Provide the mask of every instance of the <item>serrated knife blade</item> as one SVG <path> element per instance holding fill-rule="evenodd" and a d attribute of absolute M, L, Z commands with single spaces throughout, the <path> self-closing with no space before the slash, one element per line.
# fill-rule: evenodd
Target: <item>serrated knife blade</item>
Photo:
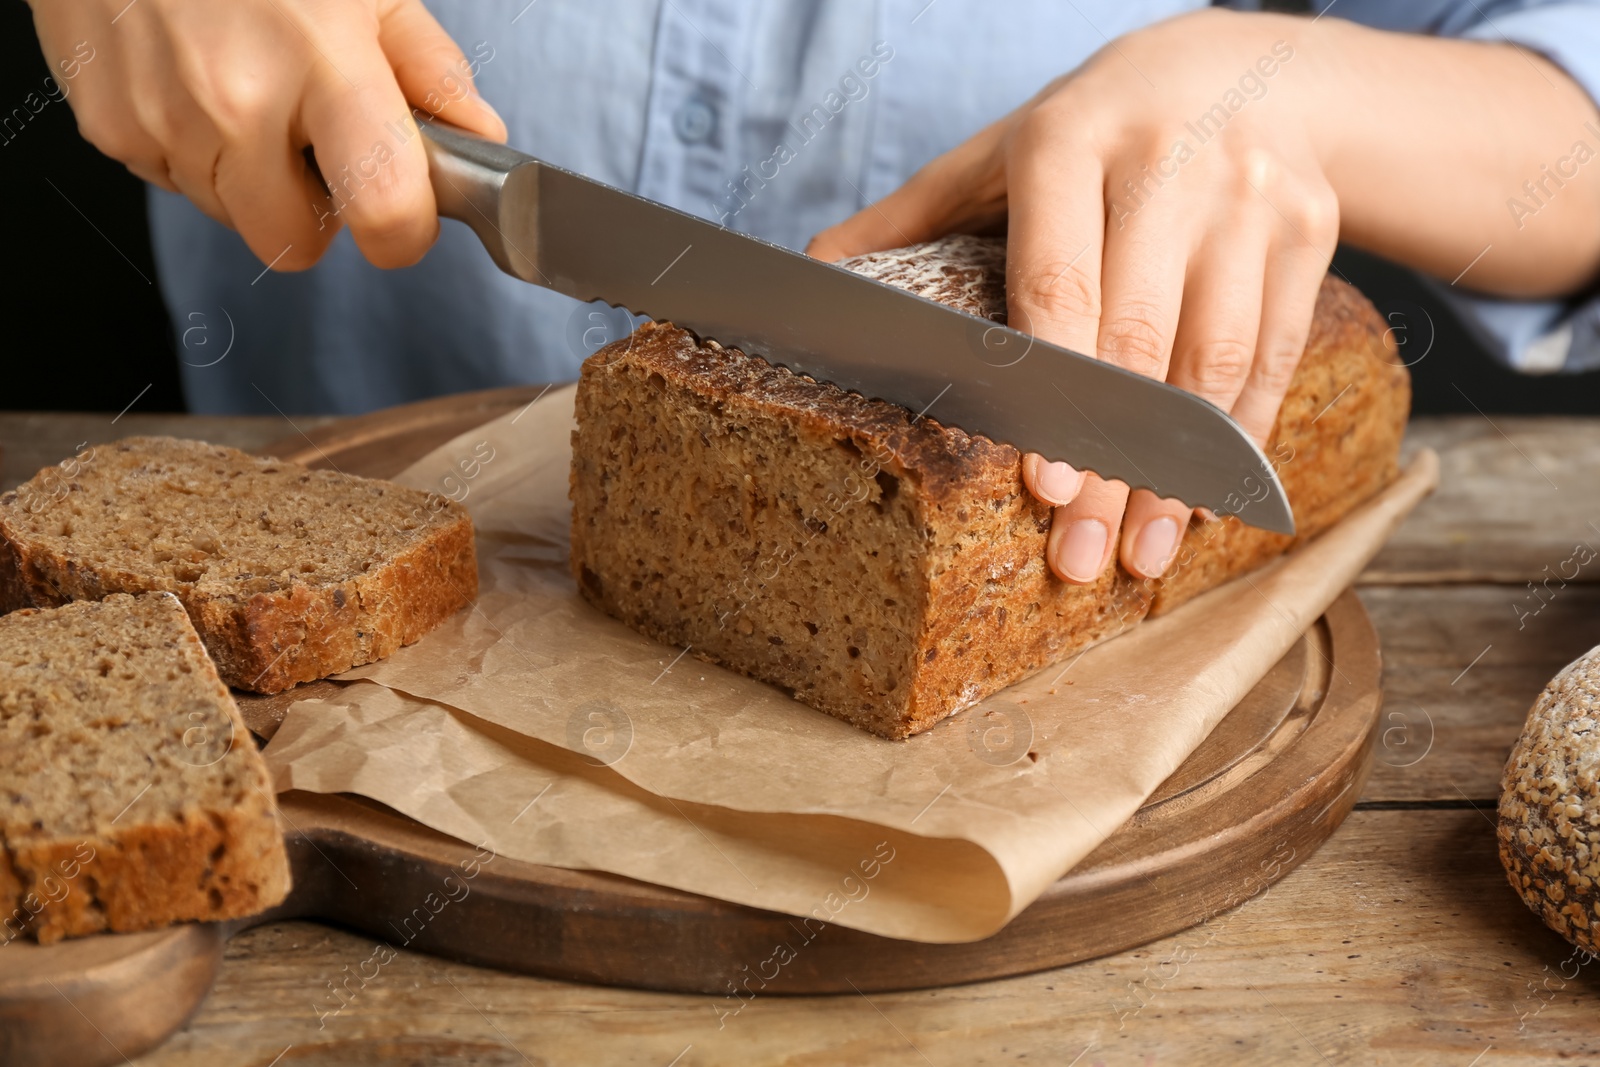
<path fill-rule="evenodd" d="M 603 184 L 433 120 L 422 125 L 439 214 L 469 224 L 499 267 L 514 276 L 585 301 L 599 300 L 682 328 L 818 379 L 1055 460 L 1285 534 L 1294 533 L 1293 514 L 1271 462 L 1229 415 L 1193 394 Z"/>

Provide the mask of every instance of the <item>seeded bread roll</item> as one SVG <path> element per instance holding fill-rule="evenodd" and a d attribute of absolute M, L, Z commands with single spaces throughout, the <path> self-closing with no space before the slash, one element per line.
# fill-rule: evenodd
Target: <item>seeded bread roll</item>
<path fill-rule="evenodd" d="M 289 889 L 288 864 L 266 767 L 180 602 L 168 593 L 126 596 L 0 616 L 0 945 L 30 931 L 42 942 L 102 931 L 133 931 L 185 920 L 218 920 L 254 914 L 281 902 Z"/>
<path fill-rule="evenodd" d="M 1524 731 L 1511 752 L 1503 777 L 1497 833 L 1500 858 L 1513 888 L 1545 923 L 1586 953 L 1600 952 L 1594 929 L 1600 922 L 1600 767 L 1600 648 L 1593 649 L 1563 670 L 1546 687 L 1532 707 Z"/>
<path fill-rule="evenodd" d="M 472 523 L 463 507 L 442 497 L 378 480 L 318 470 L 197 441 L 143 436 L 95 447 L 0 496 L 0 611 L 97 599 L 112 593 L 171 592 L 182 601 L 225 681 L 234 687 L 269 694 L 379 659 L 420 638 L 477 596 L 477 573 Z"/>
<path fill-rule="evenodd" d="M 1035 671 L 1284 552 L 1296 539 L 1254 530 L 1231 518 L 1191 523 L 1167 576 L 1157 582 L 1138 581 L 1116 564 L 1088 587 L 1055 579 L 1043 559 L 1051 511 L 1025 491 L 1017 450 L 707 343 L 669 325 L 650 325 L 594 354 L 584 365 L 577 395 L 572 474 L 572 565 L 582 596 L 647 635 L 792 691 L 797 699 L 886 738 L 908 737 Z M 1268 448 L 1294 509 L 1300 540 L 1317 534 L 1393 478 L 1409 400 L 1409 377 L 1386 342 L 1384 322 L 1358 292 L 1331 278 L 1323 284 L 1308 345 Z M 981 316 L 1004 317 L 1004 248 L 1000 240 L 959 237 L 846 262 L 846 266 Z"/>

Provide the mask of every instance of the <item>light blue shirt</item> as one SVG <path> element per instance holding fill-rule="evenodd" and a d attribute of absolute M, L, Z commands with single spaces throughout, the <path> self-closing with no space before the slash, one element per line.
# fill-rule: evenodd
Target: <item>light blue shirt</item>
<path fill-rule="evenodd" d="M 1204 4 L 1202 0 L 619 0 L 431 0 L 430 7 L 476 67 L 478 88 L 506 119 L 511 145 L 599 180 L 797 249 L 812 236 L 894 190 L 919 167 L 1017 106 L 1119 34 Z M 626 326 L 618 317 L 501 274 L 466 227 L 444 222 L 438 243 L 416 267 L 384 272 L 365 263 L 347 232 L 340 234 L 317 267 L 297 274 L 266 272 L 237 235 L 208 219 L 181 197 L 151 190 L 151 226 L 164 295 L 177 332 L 187 401 L 197 413 L 359 412 L 430 396 L 507 384 L 572 379 L 583 357 Z M 1600 0 L 1334 0 L 1333 14 L 1372 25 L 1518 43 L 1550 57 L 1600 99 Z M 1600 367 L 1600 301 L 1535 303 L 1476 299 L 1447 292 L 1507 364 L 1532 371 Z"/>

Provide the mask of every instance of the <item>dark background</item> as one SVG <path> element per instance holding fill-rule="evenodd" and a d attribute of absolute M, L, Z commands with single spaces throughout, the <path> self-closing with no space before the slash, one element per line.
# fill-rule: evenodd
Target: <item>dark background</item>
<path fill-rule="evenodd" d="M 183 411 L 172 328 L 162 304 L 150 248 L 142 184 L 79 138 L 68 103 L 51 101 L 0 149 L 0 203 L 7 204 L 6 251 L 13 263 L 0 290 L 0 319 L 10 336 L 0 363 L 0 409 L 120 411 L 136 399 L 139 411 Z M 1413 374 L 1415 412 L 1515 412 L 1600 413 L 1600 375 L 1526 377 L 1502 369 L 1475 343 L 1443 305 L 1408 272 L 1370 256 L 1344 248 L 1334 266 L 1371 297 L 1395 326 Z M 22 0 L 0 0 L 0 111 L 18 105 L 49 73 L 34 37 L 30 12 Z"/>

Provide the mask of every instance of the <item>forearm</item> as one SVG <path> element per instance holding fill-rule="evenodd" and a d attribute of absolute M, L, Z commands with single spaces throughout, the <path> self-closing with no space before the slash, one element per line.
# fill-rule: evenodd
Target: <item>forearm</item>
<path fill-rule="evenodd" d="M 1316 149 L 1340 201 L 1341 239 L 1451 282 L 1471 265 L 1461 285 L 1510 297 L 1549 297 L 1572 293 L 1591 283 L 1600 271 L 1600 113 L 1582 88 L 1548 59 L 1512 45 L 1425 37 L 1372 30 L 1330 18 L 1302 26 L 1295 35 L 1296 57 L 1315 96 L 1311 111 Z"/>

